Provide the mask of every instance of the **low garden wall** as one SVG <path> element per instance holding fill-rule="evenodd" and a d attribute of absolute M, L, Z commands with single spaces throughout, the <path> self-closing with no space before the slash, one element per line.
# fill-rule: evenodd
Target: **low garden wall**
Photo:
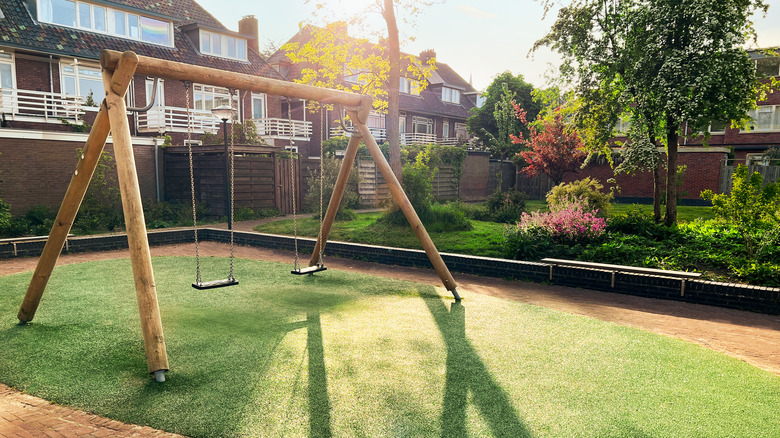
<path fill-rule="evenodd" d="M 780 289 L 747 285 L 672 278 L 655 275 L 624 273 L 587 268 L 555 266 L 546 263 L 521 261 L 444 253 L 441 256 L 451 271 L 461 273 L 548 283 L 559 285 L 639 296 L 723 307 L 770 314 L 780 314 Z M 430 263 L 424 251 L 332 241 L 327 244 L 327 255 L 394 265 L 430 268 Z M 126 234 L 76 237 L 69 239 L 64 252 L 68 253 L 124 249 L 128 247 Z M 235 244 L 256 247 L 262 247 L 293 251 L 295 242 L 293 237 L 236 231 L 234 235 Z M 32 242 L 6 243 L 0 245 L 0 259 L 19 257 L 38 257 L 44 246 L 44 241 Z M 149 231 L 149 244 L 155 246 L 194 242 L 192 229 Z M 199 240 L 228 243 L 231 235 L 227 230 L 204 228 L 199 230 Z M 314 248 L 315 239 L 298 238 L 298 250 L 310 253 Z"/>

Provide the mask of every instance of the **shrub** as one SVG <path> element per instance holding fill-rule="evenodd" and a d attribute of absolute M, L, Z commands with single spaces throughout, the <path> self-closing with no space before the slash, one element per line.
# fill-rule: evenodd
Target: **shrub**
<path fill-rule="evenodd" d="M 563 206 L 577 202 L 576 200 L 582 198 L 587 200 L 586 209 L 592 211 L 598 210 L 600 217 L 608 217 L 611 207 L 612 193 L 606 194 L 601 191 L 603 185 L 597 180 L 587 177 L 581 180 L 557 185 L 549 192 L 546 198 L 548 205 L 551 210 L 559 206 Z"/>
<path fill-rule="evenodd" d="M 522 230 L 543 229 L 555 242 L 566 243 L 581 243 L 593 240 L 603 235 L 606 227 L 606 220 L 597 216 L 598 211 L 590 211 L 586 198 L 581 198 L 567 204 L 558 204 L 548 212 L 539 212 L 523 213 L 520 221 L 516 226 Z"/>
<path fill-rule="evenodd" d="M 360 207 L 360 201 L 357 189 L 360 179 L 356 168 L 354 166 L 350 172 L 337 215 L 337 220 L 340 217 L 346 220 L 352 216 L 348 213 L 343 212 L 347 209 L 354 209 Z M 322 162 L 323 170 L 323 178 L 322 180 L 323 194 L 322 200 L 324 209 L 326 212 L 328 207 L 338 175 L 342 161 L 340 159 L 329 157 L 324 157 Z M 319 214 L 320 200 L 320 189 L 319 168 L 311 170 L 307 180 L 308 188 L 304 200 L 308 207 L 308 211 Z"/>
<path fill-rule="evenodd" d="M 736 228 L 742 237 L 744 244 L 749 256 L 754 256 L 773 241 L 778 239 L 778 234 L 780 230 L 780 185 L 773 183 L 763 186 L 763 177 L 758 171 L 748 176 L 748 169 L 740 164 L 735 170 L 732 179 L 734 185 L 730 194 L 715 194 L 710 190 L 706 190 L 701 193 L 701 197 L 713 203 L 713 210 L 718 220 L 731 224 Z"/>
<path fill-rule="evenodd" d="M 492 194 L 488 198 L 485 203 L 487 210 L 490 214 L 490 221 L 504 223 L 517 222 L 520 218 L 525 209 L 525 201 L 528 199 L 525 193 L 510 189 L 506 192 L 502 192 L 499 188 Z"/>
<path fill-rule="evenodd" d="M 624 215 L 610 217 L 607 223 L 606 231 L 612 233 L 619 233 L 640 236 L 650 238 L 656 240 L 661 240 L 669 238 L 674 231 L 670 228 L 656 223 L 652 215 L 644 213 L 638 205 L 635 205 Z"/>

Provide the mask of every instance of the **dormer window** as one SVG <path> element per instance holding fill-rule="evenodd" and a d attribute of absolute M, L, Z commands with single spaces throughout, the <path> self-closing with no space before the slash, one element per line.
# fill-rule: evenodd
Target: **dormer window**
<path fill-rule="evenodd" d="M 452 88 L 446 87 L 442 87 L 442 100 L 445 102 L 460 104 L 460 91 Z"/>
<path fill-rule="evenodd" d="M 86 2 L 71 0 L 37 0 L 37 10 L 38 20 L 42 22 L 80 29 L 98 33 L 103 33 L 165 46 L 173 47 L 173 30 L 170 22 L 150 17 Z"/>
<path fill-rule="evenodd" d="M 246 61 L 247 59 L 247 43 L 245 39 L 230 36 L 208 31 L 200 30 L 200 52 L 204 54 Z"/>
<path fill-rule="evenodd" d="M 400 77 L 399 88 L 400 92 L 403 93 L 415 95 L 419 95 L 421 87 L 414 81 L 408 78 L 404 77 Z"/>

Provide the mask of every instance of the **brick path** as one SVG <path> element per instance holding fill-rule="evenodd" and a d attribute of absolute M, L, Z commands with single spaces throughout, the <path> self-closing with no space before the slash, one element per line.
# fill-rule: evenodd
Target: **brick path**
<path fill-rule="evenodd" d="M 156 430 L 149 427 L 127 424 L 53 404 L 45 400 L 15 391 L 4 384 L 0 384 L 0 437 L 4 438 L 49 437 L 53 438 L 70 437 L 150 437 L 173 438 L 182 436 Z"/>

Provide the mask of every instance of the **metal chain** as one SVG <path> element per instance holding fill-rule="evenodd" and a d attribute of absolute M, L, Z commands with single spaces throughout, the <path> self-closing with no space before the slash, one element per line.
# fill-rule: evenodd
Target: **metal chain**
<path fill-rule="evenodd" d="M 196 283 L 201 284 L 202 283 L 199 259 L 199 249 L 197 224 L 196 205 L 193 164 L 192 141 L 192 135 L 191 110 L 190 93 L 189 95 L 191 83 L 188 81 L 184 81 L 186 101 L 187 125 L 187 138 L 190 178 L 192 209 L 194 233 L 194 238 L 196 253 Z"/>
<path fill-rule="evenodd" d="M 294 271 L 300 271 L 300 261 L 298 245 L 297 219 L 296 210 L 296 203 L 295 172 L 293 147 L 294 143 L 293 129 L 291 113 L 292 111 L 292 100 L 288 96 L 288 124 L 290 148 L 290 159 L 289 157 L 292 198 L 292 208 L 294 231 L 294 248 L 295 250 Z"/>
<path fill-rule="evenodd" d="M 319 138 L 320 144 L 320 197 L 319 201 L 320 205 L 319 212 L 319 220 L 320 228 L 318 261 L 319 266 L 324 266 L 323 253 L 324 255 L 324 247 L 325 243 L 322 235 L 323 223 L 323 191 L 324 169 L 324 148 L 323 144 L 324 134 L 324 106 L 320 103 L 319 107 L 320 109 L 320 134 Z"/>
<path fill-rule="evenodd" d="M 237 111 L 234 107 L 233 95 L 235 90 L 229 90 L 230 96 L 231 118 L 230 136 L 231 138 L 229 153 L 230 157 L 230 217 L 229 221 L 233 225 L 230 230 L 230 263 L 229 280 L 235 280 L 234 273 L 234 231 L 235 227 L 234 220 L 234 173 L 235 169 L 234 162 L 234 148 L 235 142 L 234 127 L 237 122 Z"/>

